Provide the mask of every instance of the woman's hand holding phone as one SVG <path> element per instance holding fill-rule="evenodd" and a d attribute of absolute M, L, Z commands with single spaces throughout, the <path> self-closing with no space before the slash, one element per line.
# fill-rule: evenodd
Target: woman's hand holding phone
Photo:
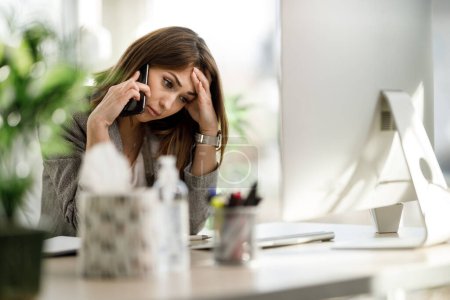
<path fill-rule="evenodd" d="M 147 97 L 151 97 L 150 87 L 146 84 L 140 83 L 138 80 L 140 72 L 136 71 L 131 78 L 119 84 L 110 87 L 104 98 L 94 110 L 90 114 L 87 122 L 88 134 L 87 148 L 97 143 L 102 142 L 109 141 L 109 136 L 108 129 L 113 123 L 115 119 L 119 116 L 123 109 L 130 99 L 140 100 L 140 92 L 143 92 Z"/>
<path fill-rule="evenodd" d="M 140 93 L 140 98 L 138 99 L 130 98 L 130 99 L 123 109 L 120 114 L 120 116 L 127 116 L 139 114 L 143 113 L 145 109 L 147 97 L 145 93 L 141 92 Z M 148 64 L 144 64 L 139 70 L 140 73 L 138 79 L 137 83 L 142 83 L 146 85 L 148 84 L 148 80 L 149 66 Z"/>

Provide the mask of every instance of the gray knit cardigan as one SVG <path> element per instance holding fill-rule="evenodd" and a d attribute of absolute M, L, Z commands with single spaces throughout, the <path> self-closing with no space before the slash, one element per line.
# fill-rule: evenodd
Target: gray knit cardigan
<path fill-rule="evenodd" d="M 76 236 L 78 225 L 77 195 L 79 191 L 78 182 L 78 175 L 83 156 L 86 148 L 86 133 L 88 113 L 78 113 L 73 116 L 72 124 L 65 128 L 65 138 L 73 145 L 74 151 L 68 156 L 44 158 L 41 218 L 41 223 L 48 228 L 52 236 L 64 235 L 69 236 Z M 209 214 L 209 207 L 207 203 L 208 189 L 216 186 L 218 173 L 217 169 L 203 176 L 195 176 L 190 173 L 192 162 L 192 156 L 191 161 L 184 171 L 184 180 L 189 190 L 190 233 L 195 234 L 202 229 Z M 148 127 L 141 150 L 144 158 L 145 172 L 148 187 L 152 186 L 156 174 L 150 148 L 150 131 Z M 123 148 L 117 121 L 109 129 L 110 139 L 120 152 Z"/>

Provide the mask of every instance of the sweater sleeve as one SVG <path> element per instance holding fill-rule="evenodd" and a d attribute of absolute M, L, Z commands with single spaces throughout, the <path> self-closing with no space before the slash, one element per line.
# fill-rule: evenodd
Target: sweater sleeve
<path fill-rule="evenodd" d="M 87 116 L 80 114 L 76 114 L 70 124 L 64 128 L 64 138 L 70 143 L 72 150 L 70 154 L 66 155 L 48 157 L 44 158 L 43 184 L 42 199 L 42 215 L 48 219 L 50 230 L 53 235 L 76 235 L 78 224 L 78 215 L 76 202 L 78 189 L 78 176 L 83 156 L 85 151 L 86 139 L 85 125 L 87 120 Z"/>
<path fill-rule="evenodd" d="M 210 188 L 215 188 L 217 184 L 218 172 L 218 168 L 207 174 L 201 176 L 197 176 L 193 175 L 190 171 L 192 166 L 192 161 L 184 170 L 184 180 L 189 190 L 189 202 L 190 224 L 190 234 L 196 234 L 203 228 L 204 224 L 210 213 L 210 208 L 207 202 L 208 193 Z"/>
<path fill-rule="evenodd" d="M 56 234 L 71 235 L 75 235 L 78 227 L 77 210 L 76 201 L 78 189 L 78 173 L 81 163 L 81 157 L 72 156 L 74 157 L 45 159 L 44 164 L 43 193 L 43 214 L 52 220 L 52 231 Z"/>

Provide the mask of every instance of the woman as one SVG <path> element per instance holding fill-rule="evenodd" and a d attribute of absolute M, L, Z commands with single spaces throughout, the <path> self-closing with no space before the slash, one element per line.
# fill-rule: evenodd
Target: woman
<path fill-rule="evenodd" d="M 217 66 L 203 39 L 190 29 L 179 27 L 168 27 L 157 30 L 142 37 L 136 41 L 128 48 L 115 66 L 97 76 L 95 89 L 91 101 L 93 108 L 90 114 L 75 114 L 73 123 L 66 131 L 66 138 L 74 147 L 74 152 L 69 156 L 44 159 L 42 210 L 42 215 L 49 217 L 52 235 L 76 235 L 78 219 L 76 200 L 78 189 L 78 175 L 83 153 L 98 143 L 111 142 L 126 156 L 132 169 L 134 185 L 152 186 L 155 178 L 155 161 L 159 155 L 170 154 L 176 155 L 181 177 L 189 187 L 190 229 L 191 234 L 197 233 L 203 226 L 208 214 L 207 198 L 208 188 L 216 186 L 218 164 L 215 153 L 220 149 L 221 158 L 226 144 L 228 127 L 220 78 Z M 120 114 L 131 98 L 139 101 L 141 92 L 147 97 L 144 113 L 121 118 Z M 149 64 L 148 85 L 137 81 L 140 75 L 138 70 L 145 64 Z M 222 135 L 221 147 L 217 144 Z"/>

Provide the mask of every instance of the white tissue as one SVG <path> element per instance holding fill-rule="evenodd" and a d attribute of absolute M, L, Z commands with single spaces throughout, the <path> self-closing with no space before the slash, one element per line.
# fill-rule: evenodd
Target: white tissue
<path fill-rule="evenodd" d="M 132 190 L 131 180 L 132 176 L 128 161 L 125 156 L 118 151 L 111 142 L 97 144 L 87 151 L 84 156 L 80 172 L 79 183 L 82 189 L 97 194 L 106 195 L 126 193 Z"/>

